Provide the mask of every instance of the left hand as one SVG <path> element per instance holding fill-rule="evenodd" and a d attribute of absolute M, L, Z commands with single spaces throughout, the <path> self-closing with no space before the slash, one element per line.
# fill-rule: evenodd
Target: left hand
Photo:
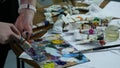
<path fill-rule="evenodd" d="M 15 25 L 21 33 L 24 38 L 29 39 L 32 33 L 32 27 L 34 14 L 34 11 L 33 11 L 29 9 L 22 9 L 22 11 L 21 11 L 19 16 L 16 21 Z"/>

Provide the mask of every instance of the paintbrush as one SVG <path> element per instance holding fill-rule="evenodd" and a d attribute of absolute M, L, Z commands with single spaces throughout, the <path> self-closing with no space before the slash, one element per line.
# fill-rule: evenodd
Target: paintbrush
<path fill-rule="evenodd" d="M 25 39 L 21 36 L 18 38 L 17 38 L 13 36 L 9 36 L 14 40 L 10 40 L 13 41 L 16 45 L 17 46 L 18 46 L 27 53 L 32 56 L 36 55 L 35 51 L 30 43 Z"/>
<path fill-rule="evenodd" d="M 112 48 L 117 47 L 119 47 L 120 45 L 120 44 L 115 44 L 117 45 L 112 45 L 99 47 L 87 49 L 86 50 L 76 51 L 72 53 L 83 53 L 94 52 L 99 50 Z"/>

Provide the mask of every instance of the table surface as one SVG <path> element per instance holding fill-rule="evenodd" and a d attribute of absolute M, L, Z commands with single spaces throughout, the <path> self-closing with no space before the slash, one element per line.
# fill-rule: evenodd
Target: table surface
<path fill-rule="evenodd" d="M 37 13 L 36 13 L 33 21 L 34 23 L 32 24 L 36 24 L 41 22 L 45 20 L 44 11 L 43 12 L 44 8 L 51 6 L 49 4 L 48 6 L 40 7 L 42 8 L 37 8 Z M 34 32 L 41 29 L 47 30 L 51 28 L 53 26 L 51 25 L 43 27 L 42 27 L 35 29 L 33 29 Z M 45 31 L 40 34 L 38 34 L 32 37 L 32 39 L 36 39 L 35 38 L 43 36 L 47 31 Z M 101 8 L 105 7 L 105 5 L 110 1 L 108 0 L 104 0 L 104 1 L 100 6 Z M 66 4 L 62 2 L 58 3 L 58 2 L 54 4 L 57 4 L 63 5 Z M 82 14 L 86 13 L 86 11 L 81 11 L 81 15 Z M 57 18 L 55 16 L 53 20 L 55 22 Z M 74 0 L 69 0 L 72 1 Z M 83 3 L 83 5 L 84 5 L 84 4 Z"/>

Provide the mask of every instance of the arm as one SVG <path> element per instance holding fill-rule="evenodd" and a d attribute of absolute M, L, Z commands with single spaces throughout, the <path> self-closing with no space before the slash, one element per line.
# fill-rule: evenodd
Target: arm
<path fill-rule="evenodd" d="M 30 37 L 32 33 L 32 28 L 33 20 L 35 12 L 35 11 L 29 8 L 22 8 L 20 9 L 19 10 L 19 16 L 16 21 L 15 25 L 19 30 L 24 37 L 30 38 Z M 36 0 L 20 0 L 20 6 L 24 4 L 28 4 L 33 6 L 36 7 Z"/>

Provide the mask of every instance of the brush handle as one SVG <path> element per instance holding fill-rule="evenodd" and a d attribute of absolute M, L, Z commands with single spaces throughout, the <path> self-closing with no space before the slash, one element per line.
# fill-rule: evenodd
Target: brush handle
<path fill-rule="evenodd" d="M 76 53 L 82 53 L 93 52 L 99 50 L 111 48 L 115 47 L 119 47 L 120 45 L 120 44 L 115 44 L 117 45 L 112 45 L 100 47 L 88 49 L 79 51 L 73 52 Z"/>

